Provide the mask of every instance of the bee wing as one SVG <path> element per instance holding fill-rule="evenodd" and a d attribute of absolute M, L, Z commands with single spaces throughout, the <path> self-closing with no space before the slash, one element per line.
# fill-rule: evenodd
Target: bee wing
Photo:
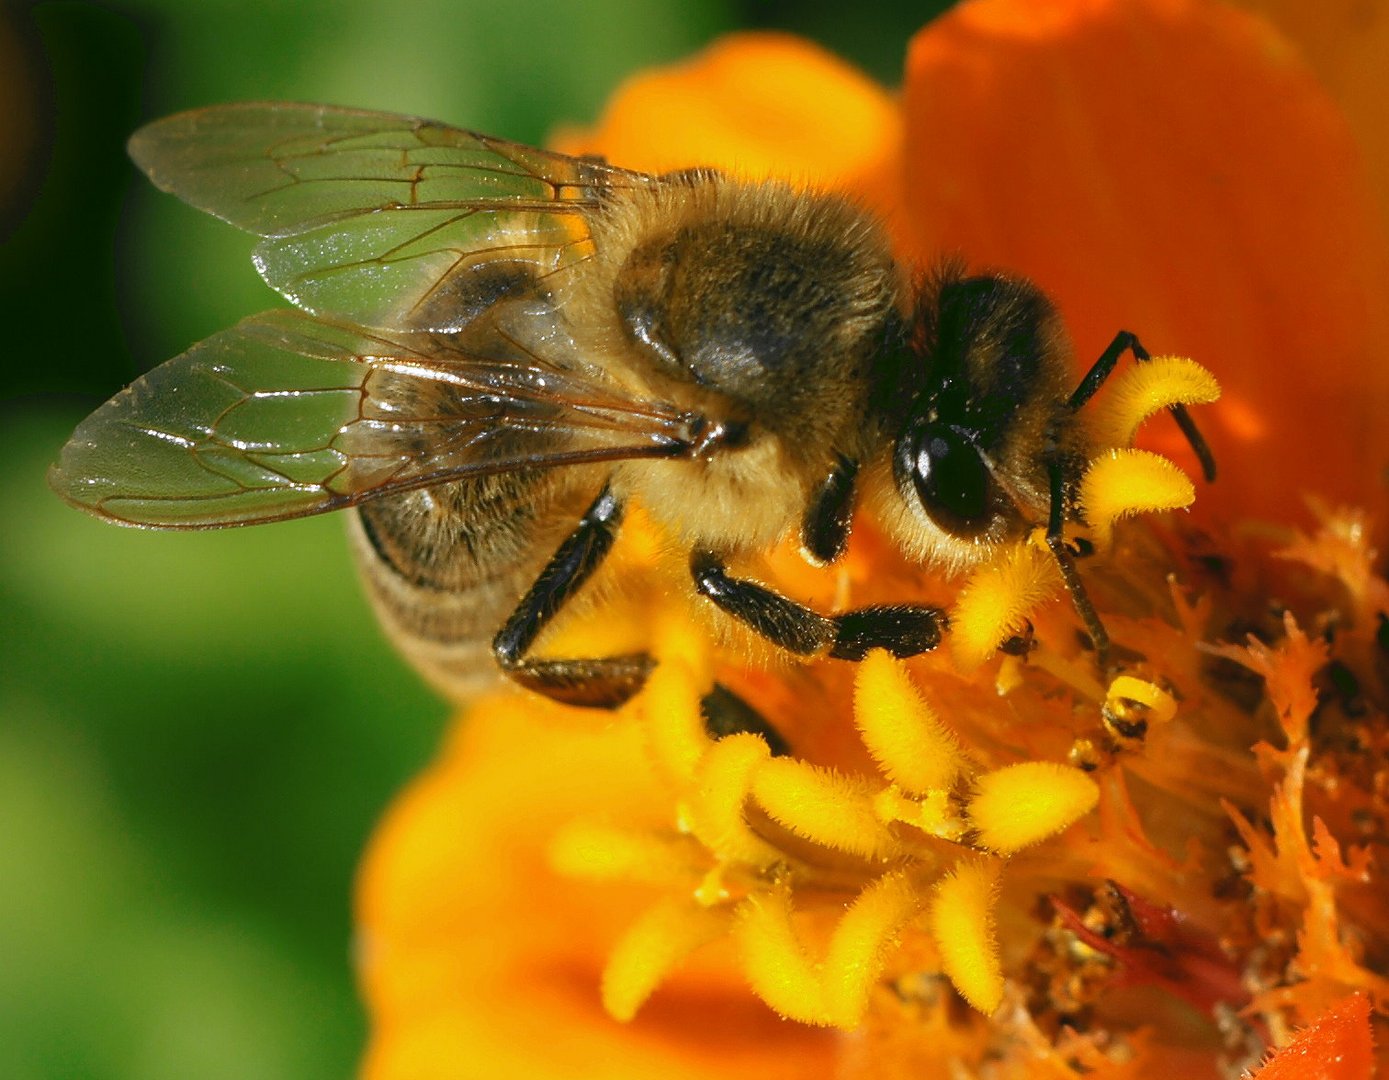
<path fill-rule="evenodd" d="M 56 492 L 78 507 L 117 523 L 166 528 L 206 528 L 280 520 L 348 507 L 368 499 L 476 474 L 680 454 L 691 450 L 690 420 L 659 404 L 632 400 L 586 376 L 535 360 L 491 359 L 452 351 L 447 341 L 426 335 L 375 336 L 359 329 L 325 323 L 291 311 L 274 311 L 248 318 L 146 374 L 80 423 L 48 477 Z"/>
<path fill-rule="evenodd" d="M 594 161 L 569 157 L 412 117 L 294 103 L 246 103 L 185 112 L 147 125 L 130 138 L 129 153 L 155 184 L 194 206 L 264 238 L 252 258 L 265 281 L 297 306 L 314 313 L 382 329 L 453 331 L 495 299 L 517 294 L 593 253 L 584 216 L 596 209 L 606 190 L 650 185 L 654 178 Z"/>

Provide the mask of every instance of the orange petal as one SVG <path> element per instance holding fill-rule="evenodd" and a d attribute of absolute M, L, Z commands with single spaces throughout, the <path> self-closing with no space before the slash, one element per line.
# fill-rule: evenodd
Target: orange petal
<path fill-rule="evenodd" d="M 561 132 L 553 142 L 556 148 L 571 154 L 600 153 L 616 164 L 655 173 L 708 164 L 748 178 L 778 177 L 800 185 L 836 188 L 855 193 L 886 213 L 900 200 L 896 163 L 900 149 L 901 121 L 896 99 L 861 72 L 817 46 L 793 36 L 774 33 L 746 33 L 727 36 L 685 63 L 640 73 L 621 85 L 595 129 Z"/>
<path fill-rule="evenodd" d="M 1153 351 L 1189 355 L 1213 371 L 1226 391 L 1222 403 L 1195 411 L 1216 452 L 1222 477 L 1197 503 L 1197 513 L 1274 515 L 1300 506 L 1300 491 L 1313 488 L 1332 500 L 1380 501 L 1389 436 L 1382 414 L 1389 397 L 1388 261 L 1384 236 L 1354 138 L 1335 106 L 1289 45 L 1260 20 L 1221 6 L 1184 0 L 1063 0 L 1043 6 L 1027 0 L 982 0 L 959 6 L 913 39 L 905 92 L 908 189 L 919 255 L 962 252 L 975 264 L 1012 269 L 1032 277 L 1055 298 L 1073 334 L 1081 363 L 1097 356 L 1118 329 L 1133 329 Z"/>
<path fill-rule="evenodd" d="M 604 1014 L 599 995 L 601 971 L 613 946 L 656 892 L 557 877 L 545 856 L 551 837 L 576 811 L 629 824 L 663 819 L 670 801 L 654 786 L 636 723 L 586 724 L 585 717 L 513 695 L 501 695 L 483 702 L 466 718 L 440 760 L 397 801 L 372 842 L 359 880 L 357 962 L 373 1030 L 362 1075 L 370 1080 L 422 1080 L 463 1077 L 620 1075 L 704 1078 L 715 1075 L 811 1076 L 827 1051 L 826 1035 L 781 1021 L 753 999 L 726 953 L 698 958 L 658 991 L 636 1019 L 625 1026 Z"/>
<path fill-rule="evenodd" d="M 1321 0 L 1313 5 L 1301 0 L 1243 0 L 1241 5 L 1262 13 L 1301 50 L 1303 56 L 1341 108 L 1351 126 L 1360 147 L 1385 220 L 1389 220 L 1389 94 L 1385 93 L 1384 72 L 1389 56 L 1389 6 L 1357 0 Z"/>
<path fill-rule="evenodd" d="M 1289 1043 L 1278 1050 L 1270 1060 L 1253 1074 L 1250 1080 L 1369 1080 L 1374 1074 L 1373 1049 L 1368 998 L 1356 993 L 1330 1008 L 1308 1026 L 1298 1031 Z"/>

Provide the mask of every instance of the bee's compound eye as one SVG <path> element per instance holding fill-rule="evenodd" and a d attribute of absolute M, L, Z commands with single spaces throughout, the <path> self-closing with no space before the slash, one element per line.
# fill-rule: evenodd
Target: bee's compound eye
<path fill-rule="evenodd" d="M 990 517 L 991 506 L 989 473 L 976 447 L 966 438 L 950 428 L 930 426 L 922 430 L 914 442 L 910 465 L 913 482 L 927 514 L 943 526 L 966 530 L 985 525 Z"/>

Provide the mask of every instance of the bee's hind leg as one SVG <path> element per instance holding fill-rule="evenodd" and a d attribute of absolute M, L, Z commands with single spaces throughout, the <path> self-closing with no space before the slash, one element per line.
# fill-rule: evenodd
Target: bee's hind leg
<path fill-rule="evenodd" d="M 882 648 L 901 658 L 933 650 L 938 644 L 947 621 L 943 610 L 919 605 L 878 605 L 851 610 L 834 616 L 825 616 L 758 583 L 730 576 L 719 557 L 708 551 L 695 551 L 690 564 L 697 591 L 763 637 L 787 651 L 801 655 L 825 654 L 839 659 L 860 660 L 874 649 Z"/>
<path fill-rule="evenodd" d="M 606 487 L 562 544 L 492 641 L 493 652 L 500 669 L 518 684 L 568 705 L 612 709 L 624 703 L 640 689 L 655 663 L 648 654 L 639 653 L 592 659 L 527 659 L 527 654 L 543 629 L 599 567 L 613 545 L 622 516 L 622 505 Z"/>

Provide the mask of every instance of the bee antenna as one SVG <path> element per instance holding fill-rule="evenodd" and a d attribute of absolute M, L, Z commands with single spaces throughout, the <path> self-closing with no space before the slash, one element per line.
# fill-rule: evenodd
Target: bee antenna
<path fill-rule="evenodd" d="M 1083 378 L 1067 404 L 1076 411 L 1089 401 L 1112 373 L 1124 351 L 1130 351 L 1137 362 L 1147 362 L 1152 358 L 1134 334 L 1128 331 L 1120 331 Z M 1213 454 L 1184 405 L 1175 403 L 1168 409 L 1199 460 L 1205 480 L 1210 483 L 1216 476 L 1216 465 Z"/>

